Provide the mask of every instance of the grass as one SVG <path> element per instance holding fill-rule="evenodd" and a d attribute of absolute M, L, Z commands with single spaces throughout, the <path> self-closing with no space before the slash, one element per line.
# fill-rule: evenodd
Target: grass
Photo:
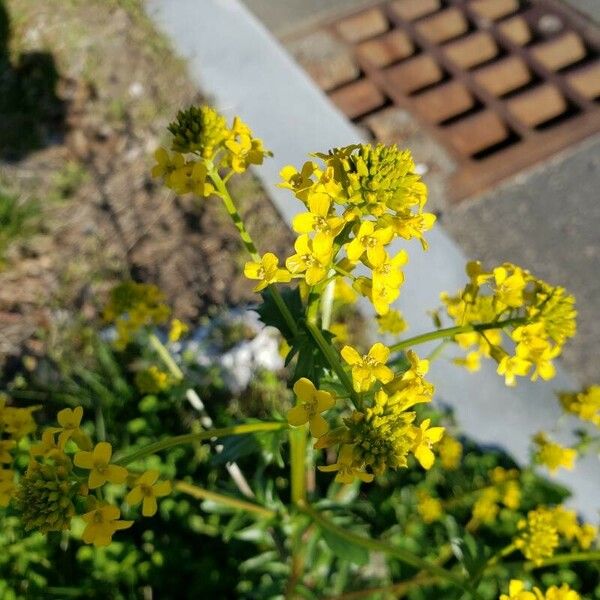
<path fill-rule="evenodd" d="M 40 208 L 37 200 L 29 199 L 25 199 L 10 193 L 0 188 L 0 266 L 4 263 L 6 256 L 6 252 L 11 243 L 19 239 L 26 237 L 35 231 Z"/>

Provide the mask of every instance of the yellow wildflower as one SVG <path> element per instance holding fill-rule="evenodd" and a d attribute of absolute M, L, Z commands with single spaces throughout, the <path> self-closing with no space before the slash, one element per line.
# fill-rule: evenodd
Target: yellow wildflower
<path fill-rule="evenodd" d="M 104 547 L 109 545 L 115 532 L 121 530 L 131 527 L 133 521 L 120 521 L 120 510 L 115 506 L 108 504 L 101 504 L 93 510 L 82 515 L 83 520 L 87 524 L 83 532 L 82 537 L 83 541 L 88 544 L 92 544 L 97 547 Z"/>
<path fill-rule="evenodd" d="M 165 496 L 171 493 L 172 487 L 170 481 L 158 481 L 159 473 L 157 470 L 148 470 L 137 479 L 133 488 L 127 495 L 125 500 L 129 506 L 134 506 L 142 502 L 142 514 L 146 517 L 152 517 L 157 511 L 157 498 Z"/>
<path fill-rule="evenodd" d="M 511 387 L 516 385 L 516 376 L 526 376 L 531 366 L 532 363 L 518 356 L 514 356 L 504 355 L 500 361 L 496 372 L 500 375 L 504 375 L 506 385 Z"/>
<path fill-rule="evenodd" d="M 327 421 L 319 414 L 335 406 L 335 400 L 331 393 L 321 390 L 317 390 L 312 382 L 306 378 L 300 378 L 294 385 L 293 389 L 298 399 L 298 404 L 287 412 L 288 423 L 294 426 L 300 426 L 308 423 L 312 437 L 318 438 L 326 434 L 329 428 Z"/>
<path fill-rule="evenodd" d="M 425 419 L 418 428 L 414 426 L 413 431 L 415 437 L 411 451 L 424 469 L 429 470 L 433 465 L 435 458 L 432 448 L 433 444 L 439 442 L 443 435 L 444 431 L 444 427 L 429 427 L 430 423 L 430 419 Z"/>
<path fill-rule="evenodd" d="M 447 434 L 445 434 L 439 443 L 438 450 L 441 463 L 444 469 L 449 470 L 455 470 L 460 466 L 463 452 L 463 446 L 457 439 Z"/>
<path fill-rule="evenodd" d="M 352 261 L 358 261 L 366 251 L 369 262 L 373 265 L 379 265 L 385 262 L 386 258 L 385 245 L 389 244 L 393 236 L 393 231 L 391 227 L 376 229 L 376 223 L 369 221 L 363 221 L 360 226 L 354 238 L 346 247 L 347 256 Z"/>
<path fill-rule="evenodd" d="M 16 447 L 16 441 L 12 439 L 0 441 L 0 464 L 5 463 L 3 464 L 8 464 L 12 463 L 13 459 L 12 454 L 11 456 L 10 451 Z"/>
<path fill-rule="evenodd" d="M 453 359 L 452 362 L 457 365 L 463 367 L 470 372 L 476 372 L 480 370 L 481 366 L 481 357 L 478 351 L 473 351 L 468 353 L 465 357 L 458 357 Z"/>
<path fill-rule="evenodd" d="M 325 195 L 312 193 L 308 199 L 308 205 L 309 211 L 296 215 L 292 222 L 292 227 L 294 231 L 301 234 L 316 233 L 320 232 L 335 238 L 344 226 L 343 218 L 330 214 L 331 200 Z"/>
<path fill-rule="evenodd" d="M 551 586 L 546 592 L 544 600 L 580 600 L 580 595 L 576 591 L 571 589 L 568 584 L 562 584 L 560 588 L 556 586 Z"/>
<path fill-rule="evenodd" d="M 127 469 L 118 465 L 110 464 L 112 453 L 112 447 L 110 443 L 104 442 L 99 442 L 92 451 L 81 451 L 75 454 L 73 463 L 78 467 L 90 470 L 88 481 L 88 485 L 90 489 L 95 489 L 103 485 L 107 482 L 118 484 L 124 483 L 127 477 L 128 473 Z"/>
<path fill-rule="evenodd" d="M 357 295 L 354 289 L 341 277 L 337 277 L 335 280 L 334 300 L 342 304 L 350 304 L 355 303 Z"/>
<path fill-rule="evenodd" d="M 545 558 L 551 557 L 559 544 L 559 537 L 554 514 L 551 509 L 539 508 L 528 512 L 527 519 L 523 519 L 517 524 L 520 532 L 514 541 L 514 545 L 521 550 L 525 557 L 537 564 L 541 564 Z"/>
<path fill-rule="evenodd" d="M 189 328 L 187 324 L 178 319 L 172 319 L 168 335 L 168 339 L 170 343 L 174 343 L 178 341 L 184 335 L 188 332 Z"/>
<path fill-rule="evenodd" d="M 429 524 L 439 520 L 443 515 L 443 509 L 441 501 L 437 498 L 433 497 L 424 491 L 419 491 L 417 497 L 417 510 L 424 523 Z"/>
<path fill-rule="evenodd" d="M 201 161 L 187 163 L 183 166 L 172 173 L 170 177 L 170 187 L 177 193 L 181 195 L 191 193 L 205 198 L 214 192 L 214 187 L 207 179 L 208 172 L 205 164 Z"/>
<path fill-rule="evenodd" d="M 306 233 L 298 237 L 295 243 L 296 254 L 290 257 L 286 261 L 286 267 L 292 274 L 304 273 L 306 283 L 312 286 L 322 281 L 327 275 L 333 254 L 332 238 L 326 234 L 318 233 L 312 241 Z"/>
<path fill-rule="evenodd" d="M 394 376 L 393 371 L 385 365 L 391 351 L 384 345 L 378 342 L 372 346 L 367 355 L 361 356 L 355 349 L 350 346 L 344 346 L 341 351 L 341 355 L 348 364 L 352 366 L 352 374 L 354 387 L 357 392 L 368 391 L 372 385 L 377 380 L 385 384 L 391 381 Z"/>
<path fill-rule="evenodd" d="M 255 138 L 249 126 L 236 116 L 234 119 L 231 130 L 232 136 L 226 140 L 224 145 L 228 151 L 227 163 L 235 173 L 242 173 L 251 165 L 260 165 L 266 156 L 272 156 L 272 153 L 264 148 L 262 140 Z"/>
<path fill-rule="evenodd" d="M 291 281 L 291 273 L 285 269 L 278 268 L 279 259 L 273 253 L 267 252 L 263 256 L 259 262 L 250 261 L 245 263 L 244 274 L 248 279 L 260 280 L 254 289 L 255 292 L 261 291 L 271 284 L 279 282 L 287 282 Z"/>
<path fill-rule="evenodd" d="M 35 431 L 36 427 L 35 421 L 32 413 L 40 407 L 17 408 L 12 406 L 8 407 L 4 406 L 0 414 L 0 425 L 4 426 L 5 432 L 9 434 L 13 439 L 17 440 Z"/>
<path fill-rule="evenodd" d="M 498 267 L 493 270 L 493 274 L 496 286 L 494 291 L 496 302 L 502 307 L 520 308 L 523 304 L 523 292 L 526 286 L 525 274 L 521 268 L 508 264 Z"/>
<path fill-rule="evenodd" d="M 408 327 L 408 326 L 401 312 L 393 309 L 382 315 L 377 315 L 378 331 L 381 333 L 388 333 L 393 335 L 397 335 L 405 331 Z"/>
<path fill-rule="evenodd" d="M 484 523 L 489 524 L 493 523 L 497 516 L 499 511 L 498 500 L 499 502 L 499 492 L 494 486 L 483 490 L 473 505 L 472 514 L 473 521 L 477 523 Z"/>
<path fill-rule="evenodd" d="M 57 440 L 55 436 L 56 432 L 56 428 L 47 428 L 42 435 L 41 441 L 31 446 L 30 453 L 32 457 L 51 457 L 54 455 L 62 453 L 64 448 Z"/>
<path fill-rule="evenodd" d="M 137 372 L 135 376 L 135 383 L 138 389 L 143 393 L 152 394 L 156 394 L 169 388 L 172 382 L 169 373 L 162 371 L 157 366 L 153 365 L 145 369 Z"/>
<path fill-rule="evenodd" d="M 374 475 L 366 472 L 361 468 L 356 466 L 354 462 L 354 445 L 347 444 L 342 446 L 338 455 L 337 462 L 333 464 L 324 466 L 318 466 L 319 470 L 323 472 L 337 472 L 335 479 L 338 483 L 350 484 L 357 478 L 364 482 L 370 482 L 374 479 Z"/>
<path fill-rule="evenodd" d="M 8 469 L 0 468 L 0 507 L 4 508 L 8 506 L 14 494 L 15 489 L 14 478 L 14 471 Z"/>
<path fill-rule="evenodd" d="M 151 173 L 153 178 L 163 178 L 166 185 L 171 186 L 171 175 L 176 171 L 184 167 L 185 163 L 184 157 L 179 153 L 175 152 L 171 155 L 165 148 L 161 148 L 157 149 L 154 155 L 156 161 L 156 165 L 152 169 Z"/>
<path fill-rule="evenodd" d="M 533 440 L 537 447 L 535 454 L 535 461 L 547 467 L 549 471 L 553 474 L 562 467 L 569 470 L 573 469 L 575 461 L 577 457 L 577 451 L 571 448 L 567 448 L 549 440 L 545 433 L 541 432 L 535 435 Z"/>
<path fill-rule="evenodd" d="M 542 600 L 538 594 L 528 591 L 524 589 L 524 582 L 517 580 L 511 580 L 509 584 L 509 595 L 503 594 L 500 596 L 500 600 Z"/>
<path fill-rule="evenodd" d="M 213 160 L 217 151 L 221 148 L 226 139 L 230 139 L 232 132 L 227 126 L 224 117 L 211 107 L 205 106 L 192 106 L 178 112 L 176 120 L 168 125 L 168 130 L 173 134 L 172 145 L 172 150 L 184 153 L 197 153 L 206 159 Z"/>
<path fill-rule="evenodd" d="M 72 409 L 66 408 L 58 412 L 57 416 L 57 420 L 60 427 L 54 428 L 50 428 L 53 433 L 59 433 L 58 440 L 58 446 L 64 448 L 68 440 L 71 439 L 77 444 L 80 449 L 88 450 L 93 446 L 89 437 L 80 427 L 83 414 L 83 408 L 79 406 Z"/>
<path fill-rule="evenodd" d="M 559 395 L 559 399 L 565 411 L 578 417 L 583 420 L 588 421 L 600 427 L 600 385 L 593 385 L 578 393 L 568 393 L 564 392 Z"/>

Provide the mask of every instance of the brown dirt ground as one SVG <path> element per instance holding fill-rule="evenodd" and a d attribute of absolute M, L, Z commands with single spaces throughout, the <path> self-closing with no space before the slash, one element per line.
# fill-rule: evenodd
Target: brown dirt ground
<path fill-rule="evenodd" d="M 166 126 L 179 107 L 201 100 L 180 62 L 146 20 L 136 0 L 6 0 L 12 28 L 11 49 L 13 58 L 30 51 L 50 53 L 59 73 L 56 93 L 64 108 L 64 121 L 57 127 L 49 128 L 43 146 L 15 162 L 0 161 L 0 182 L 23 197 L 35 197 L 43 203 L 37 233 L 12 244 L 0 280 L 0 355 L 15 354 L 25 346 L 36 346 L 30 340 L 61 311 L 79 312 L 91 320 L 96 316 L 109 288 L 117 281 L 128 277 L 160 285 L 178 316 L 194 323 L 210 306 L 239 304 L 256 298 L 241 273 L 245 258 L 233 226 L 215 198 L 200 203 L 188 198 L 174 198 L 149 176 L 152 152 L 165 137 Z M 250 221 L 250 229 L 258 239 L 269 240 L 269 248 L 285 256 L 291 246 L 292 236 L 250 173 L 236 180 L 232 190 Z"/>

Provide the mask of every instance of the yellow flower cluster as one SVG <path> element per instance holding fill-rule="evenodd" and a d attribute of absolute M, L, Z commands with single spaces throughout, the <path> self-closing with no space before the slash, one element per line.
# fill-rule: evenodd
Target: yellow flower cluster
<path fill-rule="evenodd" d="M 467 274 L 470 280 L 464 290 L 453 296 L 444 293 L 440 296 L 447 313 L 457 325 L 472 325 L 474 330 L 456 335 L 455 340 L 461 347 L 470 351 L 465 358 L 454 361 L 471 370 L 478 370 L 480 357 L 491 357 L 498 362 L 497 374 L 504 375 L 507 386 L 515 385 L 517 376 L 530 376 L 533 381 L 540 377 L 546 380 L 555 376 L 555 370 L 552 360 L 560 354 L 567 339 L 575 335 L 576 323 L 575 299 L 560 287 L 553 287 L 525 270 L 508 262 L 486 273 L 477 261 L 467 264 Z M 514 347 L 514 352 L 503 347 L 503 331 L 510 337 L 510 347 Z"/>
<path fill-rule="evenodd" d="M 15 471 L 13 470 L 14 456 L 13 452 L 22 438 L 35 431 L 36 425 L 32 415 L 36 407 L 20 408 L 6 405 L 7 398 L 0 394 L 0 507 L 7 507 L 16 491 L 15 480 Z"/>
<path fill-rule="evenodd" d="M 511 510 L 515 510 L 519 507 L 521 500 L 521 490 L 518 479 L 519 475 L 518 471 L 514 469 L 507 470 L 501 467 L 496 467 L 490 473 L 491 485 L 480 490 L 472 509 L 472 520 L 470 526 L 472 529 L 481 523 L 490 524 L 494 522 L 499 512 L 502 505 Z"/>
<path fill-rule="evenodd" d="M 235 117 L 231 126 L 228 126 L 223 116 L 208 106 L 192 107 L 179 112 L 175 121 L 168 126 L 172 136 L 171 151 L 160 147 L 155 154 L 156 163 L 152 170 L 153 177 L 162 178 L 166 186 L 181 194 L 192 193 L 201 197 L 206 197 L 216 191 L 209 174 L 216 169 L 228 169 L 232 172 L 242 173 L 251 165 L 260 165 L 271 153 L 264 148 L 261 140 L 254 137 L 252 131 L 239 117 Z"/>
<path fill-rule="evenodd" d="M 366 405 L 359 410 L 355 409 L 345 418 L 343 426 L 330 431 L 328 422 L 320 414 L 333 407 L 335 400 L 329 392 L 317 390 L 312 382 L 303 377 L 293 386 L 299 403 L 288 412 L 288 420 L 293 427 L 308 423 L 312 434 L 317 440 L 314 447 L 321 448 L 340 445 L 336 463 L 319 467 L 321 471 L 337 473 L 336 480 L 342 483 L 350 483 L 356 478 L 368 482 L 389 468 L 394 469 L 408 466 L 408 455 L 412 453 L 423 468 L 430 469 L 434 462 L 433 445 L 440 441 L 445 430 L 441 427 L 430 427 L 430 420 L 426 419 L 418 426 L 414 424 L 416 412 L 408 410 L 418 403 L 430 402 L 433 394 L 433 386 L 423 379 L 428 369 L 428 361 L 420 360 L 412 350 L 408 354 L 411 368 L 397 377 L 386 364 L 390 349 L 379 343 L 373 346 L 367 355 L 362 356 L 353 348 L 346 346 L 342 351 L 342 355 L 352 368 L 352 373 L 355 390 L 361 393 Z"/>
<path fill-rule="evenodd" d="M 600 386 L 596 385 L 592 385 L 580 392 L 576 393 L 568 393 L 564 392 L 559 395 L 560 402 L 564 410 L 568 413 L 575 415 L 581 419 L 592 423 L 600 428 Z"/>
<path fill-rule="evenodd" d="M 151 394 L 156 394 L 167 389 L 171 388 L 172 380 L 169 373 L 163 371 L 154 365 L 137 372 L 135 376 L 135 383 L 137 387 L 142 393 Z"/>
<path fill-rule="evenodd" d="M 575 591 L 570 588 L 568 584 L 562 584 L 560 588 L 556 586 L 552 586 L 544 593 L 538 588 L 534 586 L 533 591 L 526 590 L 524 582 L 520 580 L 511 580 L 509 586 L 509 595 L 501 594 L 500 600 L 580 600 L 580 595 Z"/>
<path fill-rule="evenodd" d="M 550 440 L 544 432 L 540 432 L 534 436 L 533 440 L 536 446 L 534 457 L 535 462 L 546 466 L 552 474 L 561 468 L 572 470 L 577 456 L 577 450 L 565 447 L 557 443 Z"/>
<path fill-rule="evenodd" d="M 524 555 L 527 559 L 537 564 L 543 563 L 544 559 L 552 557 L 562 538 L 570 542 L 575 540 L 583 550 L 588 549 L 596 538 L 598 533 L 597 527 L 586 523 L 579 525 L 576 513 L 561 506 L 549 508 L 541 507 L 529 512 L 526 519 L 522 519 L 517 525 L 520 531 L 513 543 Z"/>
<path fill-rule="evenodd" d="M 435 215 L 423 211 L 426 200 L 426 187 L 415 172 L 415 166 L 409 151 L 390 146 L 365 144 L 333 149 L 328 154 L 314 154 L 321 164 L 308 160 L 299 171 L 290 165 L 281 170 L 282 187 L 290 189 L 307 209 L 293 219 L 292 227 L 299 235 L 295 243 L 295 253 L 284 262 L 288 273 L 278 267 L 278 258 L 269 253 L 258 262 L 247 263 L 246 276 L 260 281 L 256 289 L 261 289 L 272 283 L 289 281 L 292 276 L 303 279 L 308 286 L 323 284 L 328 278 L 339 279 L 347 276 L 357 291 L 371 300 L 378 315 L 386 315 L 392 302 L 398 297 L 404 277 L 401 269 L 408 259 L 404 249 L 391 257 L 386 249 L 396 236 L 405 239 L 418 238 L 425 248 L 424 232 L 431 228 L 435 220 Z M 352 273 L 360 262 L 371 271 L 371 277 L 357 276 Z M 403 323 L 397 315 L 392 327 L 396 331 Z"/>
<path fill-rule="evenodd" d="M 417 511 L 425 524 L 430 524 L 436 522 L 443 516 L 444 512 L 442 503 L 439 499 L 432 496 L 425 490 L 420 490 L 417 494 Z"/>
<path fill-rule="evenodd" d="M 112 289 L 109 300 L 104 310 L 103 315 L 105 321 L 115 324 L 117 335 L 115 346 L 119 349 L 124 349 L 131 341 L 136 332 L 142 328 L 148 326 L 165 324 L 168 320 L 171 312 L 160 289 L 156 285 L 126 281 L 117 285 Z"/>
<path fill-rule="evenodd" d="M 457 470 L 461 464 L 463 452 L 463 447 L 460 441 L 446 433 L 438 445 L 439 456 L 442 467 L 446 470 Z"/>
<path fill-rule="evenodd" d="M 156 499 L 169 493 L 171 489 L 171 482 L 157 482 L 158 473 L 150 470 L 137 478 L 132 478 L 127 469 L 112 462 L 112 445 L 106 442 L 100 442 L 94 447 L 91 440 L 82 428 L 83 408 L 63 409 L 57 415 L 58 427 L 48 427 L 43 433 L 40 441 L 31 446 L 29 465 L 13 496 L 19 509 L 22 521 L 27 530 L 36 529 L 42 532 L 69 530 L 72 517 L 80 515 L 86 524 L 82 537 L 83 541 L 98 546 L 108 546 L 115 531 L 130 527 L 133 522 L 120 520 L 120 509 L 102 500 L 102 496 L 89 495 L 107 484 L 123 484 L 131 480 L 133 488 L 125 499 L 130 506 L 143 502 L 143 516 L 152 516 L 157 510 Z M 85 481 L 76 469 L 88 472 Z M 79 509 L 80 505 L 85 507 L 83 513 Z"/>

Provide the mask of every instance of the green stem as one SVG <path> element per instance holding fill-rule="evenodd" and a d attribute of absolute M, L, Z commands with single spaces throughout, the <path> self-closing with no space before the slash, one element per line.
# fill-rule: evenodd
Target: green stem
<path fill-rule="evenodd" d="M 227 188 L 225 183 L 216 169 L 211 169 L 208 174 L 220 196 L 228 213 L 233 221 L 240 235 L 242 241 L 247 250 L 255 262 L 260 262 L 260 256 L 254 243 L 250 235 L 245 226 L 243 221 Z"/>
<path fill-rule="evenodd" d="M 271 295 L 292 334 L 294 337 L 297 335 L 298 331 L 294 318 L 279 291 L 275 285 L 270 285 L 268 288 Z"/>
<path fill-rule="evenodd" d="M 585 552 L 566 554 L 560 554 L 546 559 L 539 563 L 527 562 L 524 566 L 525 570 L 529 571 L 554 565 L 559 564 L 575 562 L 579 562 L 600 561 L 600 551 L 593 551 L 589 552 Z"/>
<path fill-rule="evenodd" d="M 323 353 L 330 366 L 336 373 L 341 382 L 347 390 L 354 403 L 359 406 L 360 400 L 353 386 L 352 381 L 340 361 L 336 352 L 323 336 L 319 328 L 313 323 L 307 321 L 306 325 L 313 338 Z"/>
<path fill-rule="evenodd" d="M 151 333 L 149 336 L 149 341 L 150 345 L 157 353 L 171 374 L 179 381 L 184 379 L 184 374 L 183 372 L 174 360 L 169 351 L 155 334 Z"/>
<path fill-rule="evenodd" d="M 291 497 L 293 505 L 297 505 L 302 502 L 306 501 L 306 427 L 291 428 L 289 431 L 290 443 L 290 461 L 291 483 Z"/>
<path fill-rule="evenodd" d="M 281 430 L 288 427 L 287 423 L 281 422 L 262 422 L 237 425 L 225 428 L 210 430 L 170 437 L 148 445 L 125 456 L 118 459 L 113 463 L 123 466 L 127 465 L 142 458 L 179 445 L 189 444 L 194 442 L 229 436 L 242 435 L 250 433 Z"/>
<path fill-rule="evenodd" d="M 405 563 L 429 573 L 451 583 L 469 593 L 473 598 L 480 600 L 478 593 L 473 589 L 459 576 L 404 549 L 391 546 L 383 542 L 355 534 L 334 524 L 307 503 L 300 503 L 300 509 L 322 528 L 326 529 L 351 544 L 358 545 L 372 551 L 384 553 L 394 557 Z"/>
<path fill-rule="evenodd" d="M 178 491 L 189 495 L 197 499 L 213 501 L 220 504 L 244 511 L 251 512 L 266 518 L 271 518 L 275 517 L 277 513 L 272 510 L 254 503 L 228 496 L 215 492 L 181 481 L 176 481 L 173 488 Z"/>
<path fill-rule="evenodd" d="M 446 328 L 433 331 L 406 339 L 390 347 L 390 351 L 397 351 L 430 341 L 443 338 L 450 338 L 462 333 L 481 332 L 490 329 L 499 329 L 509 325 L 521 325 L 527 322 L 526 318 L 521 317 L 479 324 L 470 324 Z"/>

